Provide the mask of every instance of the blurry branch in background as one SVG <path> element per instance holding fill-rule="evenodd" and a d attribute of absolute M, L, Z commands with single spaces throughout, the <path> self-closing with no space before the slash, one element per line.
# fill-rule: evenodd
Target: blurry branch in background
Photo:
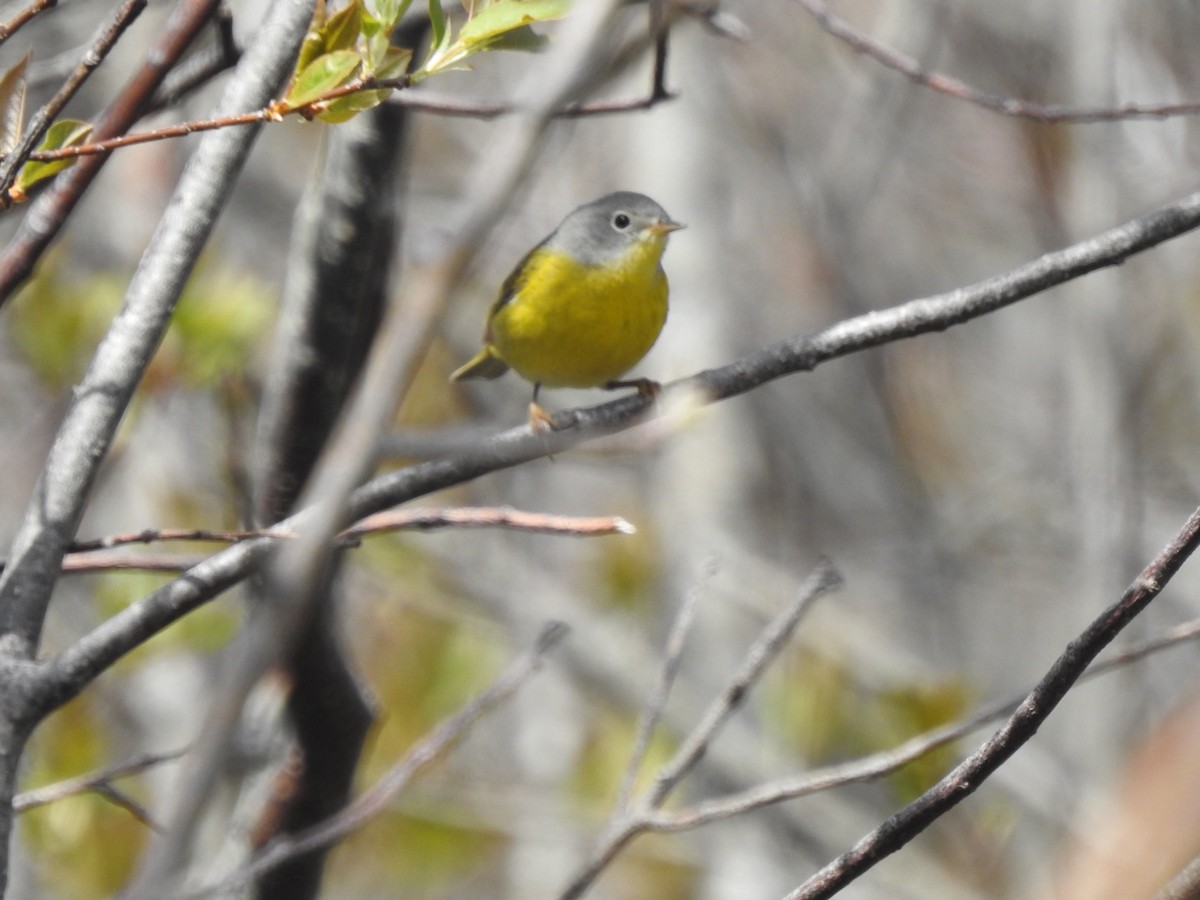
<path fill-rule="evenodd" d="M 14 199 L 10 192 L 21 168 L 31 157 L 32 152 L 61 111 L 106 57 L 126 30 L 147 6 L 147 0 L 126 0 L 115 13 L 111 21 L 99 31 L 75 68 L 57 92 L 33 115 L 19 140 L 13 135 L 3 134 L 4 159 L 0 164 L 0 204 L 7 207 Z M 14 120 L 6 113 L 3 124 L 6 129 L 20 127 L 19 116 Z M 23 104 L 24 85 L 23 80 L 19 87 Z"/>
<path fill-rule="evenodd" d="M 1003 115 L 1046 123 L 1091 123 L 1138 119 L 1162 119 L 1200 114 L 1200 102 L 1152 104 L 1148 103 L 1128 103 L 1115 106 L 1078 107 L 1043 104 L 984 91 L 955 78 L 926 68 L 917 60 L 871 37 L 831 12 L 822 0 L 794 0 L 813 17 L 824 31 L 842 41 L 858 53 L 868 56 L 887 68 L 897 72 L 914 83 Z"/>
<path fill-rule="evenodd" d="M 897 851 L 945 813 L 971 794 L 1000 766 L 1037 733 L 1039 727 L 1080 678 L 1096 655 L 1159 594 L 1200 543 L 1200 510 L 1196 511 L 1157 556 L 1150 562 L 1118 600 L 1091 623 L 1067 648 L 1004 724 L 984 745 L 934 786 L 861 839 L 851 850 L 829 864 L 789 895 L 787 900 L 816 900 L 835 895 L 885 857 Z"/>
<path fill-rule="evenodd" d="M 22 27 L 39 14 L 57 5 L 57 0 L 33 0 L 10 20 L 0 24 L 0 44 L 6 41 Z"/>
<path fill-rule="evenodd" d="M 235 66 L 242 53 L 234 37 L 232 13 L 223 5 L 219 5 L 213 16 L 212 22 L 216 37 L 215 41 L 203 47 L 184 60 L 169 73 L 147 104 L 147 114 L 160 111 L 176 104 L 189 94 L 219 74 Z"/>
<path fill-rule="evenodd" d="M 172 11 L 156 43 L 146 54 L 142 65 L 94 123 L 91 139 L 101 140 L 126 132 L 147 110 L 152 97 L 195 38 L 220 7 L 220 0 L 183 0 Z M 46 190 L 30 204 L 15 235 L 0 255 L 0 308 L 32 272 L 39 259 L 62 228 L 71 212 L 99 172 L 108 157 L 101 155 L 80 160 L 68 170 L 57 175 Z"/>
<path fill-rule="evenodd" d="M 655 775 L 653 785 L 646 796 L 636 798 L 630 803 L 620 802 L 604 838 L 592 858 L 559 896 L 561 900 L 575 900 L 585 893 L 614 858 L 636 837 L 647 830 L 654 811 L 660 808 L 672 791 L 706 754 L 710 745 L 729 718 L 743 703 L 748 693 L 785 646 L 804 614 L 819 597 L 841 587 L 842 578 L 829 562 L 822 562 L 798 589 L 796 596 L 762 632 L 746 652 L 741 666 L 732 676 L 689 735 L 684 738 L 673 756 Z M 685 600 L 668 646 L 661 685 L 670 686 L 670 673 L 677 664 L 682 632 L 686 630 L 694 600 Z M 662 706 L 662 687 L 653 695 L 649 711 Z M 635 747 L 635 757 L 641 750 L 640 741 Z"/>
<path fill-rule="evenodd" d="M 130 760 L 87 774 L 21 793 L 13 799 L 13 811 L 19 813 L 87 792 L 97 793 L 128 811 L 144 824 L 153 829 L 159 828 L 141 805 L 113 785 L 116 780 L 144 772 L 163 763 L 174 761 L 182 757 L 187 750 L 180 750 L 172 752 L 140 755 Z"/>
<path fill-rule="evenodd" d="M 661 718 L 681 663 L 687 638 L 690 633 L 698 604 L 704 589 L 717 571 L 716 559 L 710 559 L 697 582 L 685 596 L 674 621 L 664 649 L 664 657 L 659 680 L 640 716 L 630 758 L 615 799 L 614 816 L 621 817 L 627 815 L 639 772 L 644 764 L 655 731 Z"/>
<path fill-rule="evenodd" d="M 969 717 L 935 728 L 911 738 L 894 748 L 792 777 L 778 779 L 735 794 L 713 799 L 675 810 L 658 811 L 646 821 L 646 829 L 652 831 L 680 831 L 695 828 L 714 821 L 748 813 L 778 803 L 857 782 L 870 781 L 886 776 L 930 752 L 965 737 L 975 731 L 1014 712 L 1026 700 L 1027 692 L 1019 696 L 990 704 Z M 1135 644 L 1089 666 L 1079 682 L 1113 672 L 1171 647 L 1200 638 L 1200 620 L 1194 620 L 1175 627 L 1154 638 Z"/>
<path fill-rule="evenodd" d="M 543 665 L 548 654 L 567 636 L 569 629 L 563 623 L 551 622 L 543 628 L 531 648 L 515 660 L 482 692 L 453 716 L 441 723 L 433 732 L 418 742 L 372 786 L 336 815 L 305 831 L 273 839 L 249 863 L 219 883 L 186 896 L 199 898 L 214 895 L 225 896 L 289 861 L 320 848 L 328 848 L 385 811 L 397 793 L 464 739 L 481 718 L 512 697 Z"/>

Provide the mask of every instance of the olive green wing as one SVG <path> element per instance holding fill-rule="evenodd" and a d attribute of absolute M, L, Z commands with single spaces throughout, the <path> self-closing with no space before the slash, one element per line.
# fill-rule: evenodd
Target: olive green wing
<path fill-rule="evenodd" d="M 529 281 L 529 262 L 535 255 L 539 254 L 550 239 L 549 235 L 526 253 L 513 269 L 503 282 L 498 297 L 489 310 L 484 337 L 485 344 L 490 344 L 492 339 L 492 322 L 497 313 L 517 296 Z"/>
<path fill-rule="evenodd" d="M 539 253 L 550 238 L 548 237 L 533 248 L 520 260 L 502 284 L 498 298 L 493 304 L 488 313 L 484 336 L 484 347 L 473 357 L 450 376 L 452 382 L 477 378 L 494 379 L 500 377 L 510 368 L 496 353 L 492 346 L 492 322 L 497 313 L 517 296 L 528 281 L 528 264 L 535 254 Z"/>

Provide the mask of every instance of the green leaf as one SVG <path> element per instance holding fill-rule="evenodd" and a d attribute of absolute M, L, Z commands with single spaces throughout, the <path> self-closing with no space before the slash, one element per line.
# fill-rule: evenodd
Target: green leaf
<path fill-rule="evenodd" d="M 429 0 L 429 14 L 431 29 L 430 54 L 431 58 L 439 52 L 449 37 L 445 15 L 440 0 Z"/>
<path fill-rule="evenodd" d="M 375 74 L 390 45 L 390 28 L 378 17 L 368 12 L 364 12 L 361 18 L 362 34 L 365 40 L 366 48 L 366 71 L 371 74 Z"/>
<path fill-rule="evenodd" d="M 320 31 L 327 52 L 353 48 L 362 30 L 362 16 L 364 11 L 360 0 L 355 0 L 330 18 Z"/>
<path fill-rule="evenodd" d="M 504 35 L 534 23 L 560 19 L 570 10 L 571 0 L 495 0 L 476 14 L 460 31 L 460 38 L 469 49 L 493 49 L 495 41 Z"/>
<path fill-rule="evenodd" d="M 325 44 L 322 30 L 326 22 L 326 6 L 324 0 L 317 0 L 312 19 L 301 45 L 294 72 L 299 73 L 325 52 Z"/>
<path fill-rule="evenodd" d="M 373 0 L 378 19 L 385 25 L 385 30 L 390 34 L 411 4 L 412 0 Z"/>
<path fill-rule="evenodd" d="M 24 110 L 26 94 L 26 71 L 31 55 L 28 53 L 0 76 L 0 153 L 9 154 L 15 150 L 20 140 L 24 123 Z"/>
<path fill-rule="evenodd" d="M 348 120 L 358 113 L 379 105 L 392 93 L 392 89 L 364 90 L 331 101 L 316 115 L 319 120 L 332 124 L 338 124 Z"/>
<path fill-rule="evenodd" d="M 70 119 L 63 119 L 53 123 L 48 130 L 38 150 L 46 151 L 82 145 L 92 131 L 92 124 L 83 121 Z M 15 185 L 27 193 L 31 186 L 69 167 L 75 162 L 76 157 L 45 162 L 29 161 L 22 166 Z"/>
<path fill-rule="evenodd" d="M 285 98 L 285 103 L 292 108 L 301 107 L 319 99 L 330 91 L 348 82 L 362 65 L 363 61 L 359 53 L 352 50 L 339 50 L 321 56 L 308 65 L 293 81 Z"/>
<path fill-rule="evenodd" d="M 529 25 L 524 25 L 489 39 L 485 42 L 477 42 L 469 46 L 472 52 L 505 50 L 510 51 L 533 52 L 541 51 L 550 40 L 546 37 L 537 33 Z"/>
<path fill-rule="evenodd" d="M 379 64 L 371 74 L 381 80 L 388 80 L 398 78 L 406 73 L 414 53 L 410 49 L 392 46 L 388 48 Z"/>

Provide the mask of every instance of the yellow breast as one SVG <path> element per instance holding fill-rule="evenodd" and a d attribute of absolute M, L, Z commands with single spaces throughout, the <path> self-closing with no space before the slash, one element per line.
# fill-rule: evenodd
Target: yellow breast
<path fill-rule="evenodd" d="M 552 387 L 595 387 L 620 377 L 640 361 L 654 344 L 667 318 L 668 283 L 659 263 L 664 243 L 661 239 L 640 241 L 615 263 L 598 266 L 583 265 L 558 251 L 536 250 L 525 262 L 524 276 L 514 296 L 495 310 L 490 321 L 490 343 L 498 355 L 523 378 Z"/>

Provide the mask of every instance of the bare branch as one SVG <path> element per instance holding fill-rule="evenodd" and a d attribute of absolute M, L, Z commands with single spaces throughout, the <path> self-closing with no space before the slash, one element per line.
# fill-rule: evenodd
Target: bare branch
<path fill-rule="evenodd" d="M 703 756 L 721 727 L 741 704 L 747 693 L 786 643 L 805 612 L 817 598 L 841 585 L 841 577 L 827 561 L 823 561 L 798 590 L 796 596 L 763 631 L 746 652 L 743 663 L 692 731 L 683 741 L 673 757 L 656 775 L 654 789 L 623 816 L 618 815 L 610 826 L 609 832 L 594 855 L 560 895 L 560 900 L 575 900 L 585 893 L 617 854 L 634 838 L 648 827 L 651 811 L 659 807 L 678 783 Z"/>
<path fill-rule="evenodd" d="M 858 759 L 760 785 L 745 791 L 710 800 L 677 810 L 658 810 L 645 813 L 644 829 L 657 831 L 681 831 L 699 827 L 710 822 L 748 813 L 764 807 L 848 784 L 874 780 L 890 774 L 930 752 L 962 738 L 1010 714 L 1020 706 L 1029 691 L 1018 696 L 989 704 L 967 718 L 935 728 L 916 736 L 893 748 Z M 1194 620 L 1175 627 L 1156 637 L 1133 645 L 1089 666 L 1080 681 L 1088 680 L 1116 670 L 1180 643 L 1200 638 L 1200 620 Z"/>
<path fill-rule="evenodd" d="M 170 72 L 147 104 L 148 112 L 156 112 L 174 105 L 194 90 L 206 83 L 217 75 L 232 68 L 240 60 L 241 52 L 235 41 L 232 15 L 224 5 L 219 5 L 213 17 L 213 22 L 217 35 L 217 41 L 201 49 Z"/>
<path fill-rule="evenodd" d="M 1117 106 L 1079 107 L 1040 104 L 1025 100 L 987 92 L 947 75 L 926 69 L 918 61 L 871 37 L 831 12 L 822 0 L 796 0 L 817 22 L 824 31 L 845 43 L 857 52 L 869 57 L 913 82 L 941 93 L 1003 115 L 1045 123 L 1073 123 L 1086 124 L 1136 119 L 1158 120 L 1200 113 L 1200 102 L 1161 104 L 1128 103 Z"/>
<path fill-rule="evenodd" d="M 859 841 L 851 850 L 829 864 L 788 896 L 787 900 L 815 900 L 833 896 L 878 862 L 901 848 L 947 811 L 967 797 L 1032 736 L 1080 677 L 1097 654 L 1159 594 L 1200 543 L 1200 508 L 1140 574 L 1116 603 L 1108 608 L 1070 644 L 1020 706 L 988 742 L 914 802 L 905 807 Z"/>
<path fill-rule="evenodd" d="M 115 765 L 87 774 L 21 793 L 14 798 L 12 806 L 16 814 L 86 792 L 97 793 L 126 810 L 149 827 L 158 830 L 152 818 L 142 805 L 117 788 L 112 783 L 118 779 L 141 773 L 153 767 L 179 759 L 187 750 L 180 750 L 165 753 L 145 754 Z"/>
<path fill-rule="evenodd" d="M 674 682 L 699 601 L 704 589 L 715 573 L 717 567 L 715 559 L 710 559 L 696 583 L 684 598 L 676 617 L 666 644 L 660 679 L 641 714 L 632 752 L 614 804 L 614 830 L 617 821 L 627 814 L 638 774 L 644 762 L 653 735 Z"/>
<path fill-rule="evenodd" d="M 34 0 L 23 9 L 8 22 L 0 23 L 0 44 L 6 41 L 21 28 L 39 14 L 58 5 L 56 0 Z"/>
<path fill-rule="evenodd" d="M 656 776 L 654 788 L 647 799 L 647 806 L 658 808 L 681 780 L 703 756 L 707 748 L 725 722 L 740 706 L 747 694 L 789 639 L 804 614 L 819 597 L 842 586 L 842 578 L 828 561 L 823 561 L 799 588 L 796 596 L 748 649 L 741 667 L 678 749 L 675 755 Z"/>

